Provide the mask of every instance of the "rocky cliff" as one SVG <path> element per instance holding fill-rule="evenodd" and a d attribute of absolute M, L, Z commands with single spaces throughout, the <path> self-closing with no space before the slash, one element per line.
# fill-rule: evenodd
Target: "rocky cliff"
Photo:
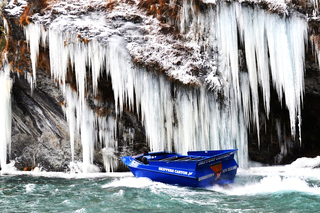
<path fill-rule="evenodd" d="M 288 163 L 298 157 L 320 155 L 319 133 L 320 119 L 320 73 L 317 61 L 318 47 L 318 8 L 311 2 L 294 1 L 287 3 L 245 1 L 241 3 L 228 2 L 184 1 L 79 1 L 53 2 L 45 1 L 10 1 L 2 13 L 8 30 L 6 50 L 2 52 L 3 65 L 9 63 L 11 67 L 12 91 L 12 144 L 8 159 L 14 159 L 16 168 L 21 169 L 38 166 L 51 171 L 70 171 L 70 162 L 87 162 L 107 171 L 123 170 L 119 157 L 128 154 L 138 154 L 145 145 L 152 150 L 163 149 L 181 151 L 192 149 L 239 148 L 242 167 L 246 165 L 248 159 L 270 164 Z M 266 38 L 254 43 L 259 23 L 266 25 L 261 36 Z M 299 76 L 290 83 L 290 66 L 296 77 L 302 69 L 302 82 L 299 87 Z M 258 22 L 243 18 L 249 16 L 266 20 Z M 288 52 L 283 51 L 287 46 L 281 46 L 281 41 L 288 41 Z M 262 54 L 257 50 L 265 47 L 263 41 L 268 49 Z M 271 42 L 275 42 L 275 50 L 271 50 Z M 258 62 L 265 53 L 265 62 Z M 285 73 L 284 78 L 273 70 Z M 283 28 L 287 30 L 284 34 L 279 29 Z M 225 31 L 230 26 L 231 31 Z"/>

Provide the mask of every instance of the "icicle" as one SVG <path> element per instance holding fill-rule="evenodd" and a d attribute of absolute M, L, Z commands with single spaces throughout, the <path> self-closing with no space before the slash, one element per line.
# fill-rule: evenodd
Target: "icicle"
<path fill-rule="evenodd" d="M 69 128 L 70 142 L 71 154 L 72 162 L 74 162 L 74 155 L 75 141 L 76 123 L 76 116 L 75 118 L 76 109 L 77 97 L 75 97 L 76 95 L 71 89 L 70 87 L 66 87 L 65 89 L 65 93 L 64 94 L 67 105 L 66 108 L 66 117 L 68 121 Z"/>
<path fill-rule="evenodd" d="M 134 70 L 130 71 L 133 66 L 130 55 L 125 48 L 125 43 L 124 39 L 118 36 L 114 35 L 109 40 L 107 51 L 106 60 L 106 64 L 107 72 L 112 78 L 112 85 L 114 93 L 116 109 L 116 113 L 122 113 L 124 104 L 128 104 L 128 106 L 133 106 L 134 100 L 134 91 L 133 82 Z M 119 107 L 119 112 L 117 108 L 117 107 Z"/>
<path fill-rule="evenodd" d="M 106 172 L 112 172 L 117 168 L 118 164 L 118 163 L 117 159 L 115 155 L 115 151 L 117 151 L 118 145 L 117 141 L 114 139 L 116 139 L 116 135 L 117 127 L 116 121 L 113 117 L 109 116 L 107 118 L 103 117 L 98 117 L 99 134 L 99 138 L 102 143 L 103 141 L 103 146 L 101 150 L 104 162 L 104 165 Z"/>
<path fill-rule="evenodd" d="M 92 82 L 94 95 L 98 94 L 97 93 L 98 87 L 98 80 L 100 76 L 100 74 L 104 67 L 105 61 L 105 51 L 103 47 L 95 40 L 93 40 L 89 42 L 88 46 L 88 50 L 89 62 L 92 68 Z"/>
<path fill-rule="evenodd" d="M 66 115 L 69 125 L 70 143 L 72 158 L 72 162 L 74 162 L 75 136 L 80 135 L 82 147 L 82 151 L 83 161 L 81 170 L 84 172 L 90 172 L 93 166 L 93 157 L 95 141 L 97 140 L 96 121 L 96 115 L 88 106 L 84 101 L 80 101 L 80 97 L 78 97 L 76 93 L 72 91 L 70 87 L 66 87 L 65 94 L 64 94 L 66 101 Z"/>
<path fill-rule="evenodd" d="M 229 7 L 222 3 L 221 7 L 218 7 L 218 13 L 216 23 L 211 27 L 218 27 L 214 31 L 218 32 L 216 36 L 218 40 L 219 49 L 223 54 L 223 61 L 221 64 L 222 74 L 224 78 L 228 80 L 228 82 L 232 85 L 230 89 L 233 89 L 230 92 L 234 93 L 238 101 L 240 101 L 241 97 L 239 86 L 238 49 L 237 27 L 235 9 L 232 5 Z M 211 11 L 212 13 L 215 11 Z"/>
<path fill-rule="evenodd" d="M 314 8 L 315 15 L 317 15 L 319 12 L 319 5 L 318 7 L 319 3 L 318 0 L 311 0 L 313 4 Z"/>
<path fill-rule="evenodd" d="M 1 69 L 0 72 L 0 110 L 3 114 L 2 120 L 1 118 L 0 121 L 0 157 L 1 169 L 4 170 L 6 169 L 7 156 L 9 155 L 10 158 L 11 148 L 11 92 L 12 82 L 10 78 L 10 64 L 5 64 L 2 71 Z"/>
<path fill-rule="evenodd" d="M 5 35 L 6 40 L 8 40 L 8 36 L 9 30 L 8 24 L 6 18 L 3 17 L 3 23 Z"/>
<path fill-rule="evenodd" d="M 72 43 L 68 42 L 69 40 L 67 32 L 65 36 L 65 37 L 61 34 L 56 32 L 53 28 L 49 29 L 49 48 L 50 62 L 51 74 L 61 85 L 62 83 L 62 89 L 64 93 L 65 91 L 65 80 L 69 63 L 69 53 L 68 48 L 69 46 L 73 46 Z"/>
<path fill-rule="evenodd" d="M 307 29 L 307 23 L 302 19 L 298 17 L 293 17 L 293 21 L 292 19 L 289 26 L 289 32 L 290 42 L 293 47 L 292 54 L 293 60 L 295 93 L 295 99 L 296 115 L 292 116 L 292 119 L 295 119 L 298 123 L 298 131 L 299 135 L 300 147 L 302 145 L 301 132 L 302 119 L 301 118 L 301 110 L 303 101 L 304 87 L 304 81 L 305 63 L 304 65 L 305 59 L 305 46 L 307 43 L 308 36 Z M 290 123 L 293 125 L 293 122 Z"/>
<path fill-rule="evenodd" d="M 95 120 L 95 116 L 93 111 L 91 110 L 86 106 L 84 108 L 83 106 L 83 111 L 81 117 L 81 141 L 82 145 L 83 165 L 83 171 L 86 172 L 90 172 L 89 169 L 93 163 L 94 144 L 96 140 L 96 136 L 95 127 L 96 129 Z M 80 120 L 79 118 L 78 116 L 78 120 Z"/>
<path fill-rule="evenodd" d="M 31 23 L 24 27 L 24 29 L 27 43 L 29 44 L 30 52 L 31 63 L 32 63 L 33 76 L 31 84 L 31 91 L 33 91 L 33 87 L 36 86 L 36 69 L 39 52 L 39 48 L 42 31 L 42 26 L 37 24 L 36 24 Z"/>
<path fill-rule="evenodd" d="M 93 165 L 93 160 L 94 144 L 96 140 L 96 124 L 94 112 L 90 109 L 86 102 L 86 97 L 85 97 L 87 81 L 86 74 L 88 62 L 88 45 L 78 40 L 75 35 L 67 33 L 63 34 L 55 30 L 57 30 L 54 25 L 49 30 L 49 41 L 50 57 L 51 73 L 58 82 L 62 84 L 62 88 L 66 101 L 66 115 L 69 125 L 72 160 L 74 160 L 74 149 L 75 133 L 79 133 L 81 138 L 82 148 L 83 153 L 82 154 L 83 158 L 82 169 L 83 172 L 91 172 Z M 74 68 L 77 86 L 77 95 L 72 92 L 70 87 L 66 87 L 65 83 L 67 71 L 69 67 L 69 60 Z"/>
<path fill-rule="evenodd" d="M 254 11 L 254 18 L 253 29 L 255 29 L 255 39 L 256 43 L 255 50 L 256 53 L 257 67 L 259 84 L 262 89 L 264 103 L 264 107 L 268 118 L 270 111 L 270 81 L 269 70 L 267 41 L 265 35 L 265 23 L 266 15 L 264 11 L 258 11 L 256 8 Z"/>
<path fill-rule="evenodd" d="M 241 73 L 240 78 L 241 85 L 242 101 L 244 114 L 244 118 L 248 127 L 250 127 L 251 114 L 250 105 L 251 107 L 250 92 L 250 85 L 249 80 L 248 73 Z"/>
<path fill-rule="evenodd" d="M 254 11 L 249 9 L 250 10 L 246 10 L 242 11 L 237 13 L 239 13 L 237 18 L 239 23 L 239 27 L 241 31 L 241 39 L 245 46 L 245 54 L 246 58 L 250 89 L 251 94 L 252 114 L 251 112 L 252 117 L 252 121 L 256 126 L 257 133 L 258 137 L 258 145 L 260 148 L 260 138 L 259 133 L 260 135 L 259 120 L 259 103 L 258 84 L 258 80 L 256 58 L 256 47 L 257 43 L 264 41 L 257 41 L 255 36 L 255 32 L 261 29 L 257 28 L 258 29 L 252 28 L 260 25 L 255 24 L 252 18 L 254 15 Z M 268 69 L 263 71 L 268 72 Z M 244 14 L 243 16 L 240 14 Z M 239 6 L 239 4 L 236 5 Z"/>
<path fill-rule="evenodd" d="M 268 17 L 267 29 L 267 36 L 270 55 L 271 71 L 273 82 L 278 92 L 279 100 L 282 100 L 282 95 L 285 94 L 285 102 L 288 109 L 291 125 L 291 133 L 294 137 L 296 134 L 296 122 L 299 121 L 299 130 L 301 123 L 301 104 L 303 100 L 304 84 L 304 56 L 307 31 L 307 25 L 305 21 L 298 17 L 292 17 L 288 20 L 282 19 L 278 17 Z M 301 138 L 301 131 L 298 132 Z M 275 30 L 275 25 L 279 26 Z"/>

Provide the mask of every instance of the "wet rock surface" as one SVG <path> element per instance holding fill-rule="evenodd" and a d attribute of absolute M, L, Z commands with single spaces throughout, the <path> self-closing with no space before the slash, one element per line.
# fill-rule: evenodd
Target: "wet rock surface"
<path fill-rule="evenodd" d="M 45 76 L 41 78 L 39 73 L 39 79 L 42 83 L 39 87 L 33 90 L 32 95 L 31 93 L 30 86 L 25 79 L 16 75 L 14 77 L 14 82 L 12 90 L 12 116 L 13 120 L 12 124 L 12 148 L 11 159 L 14 159 L 16 162 L 15 166 L 19 169 L 23 169 L 25 167 L 34 167 L 38 166 L 50 170 L 54 168 L 54 170 L 62 171 L 67 168 L 67 165 L 71 158 L 70 150 L 68 126 L 60 103 L 63 99 L 59 93 L 59 90 L 52 80 L 48 80 Z M 79 146 L 76 153 L 79 155 Z"/>

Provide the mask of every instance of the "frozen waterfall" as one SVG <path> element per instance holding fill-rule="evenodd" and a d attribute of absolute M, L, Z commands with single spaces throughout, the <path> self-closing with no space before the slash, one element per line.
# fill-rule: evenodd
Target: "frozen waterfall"
<path fill-rule="evenodd" d="M 112 36 L 106 46 L 92 39 L 88 44 L 78 41 L 76 35 L 62 33 L 50 28 L 49 35 L 49 45 L 51 57 L 51 65 L 55 78 L 62 79 L 67 69 L 69 59 L 73 62 L 77 80 L 78 96 L 67 87 L 65 94 L 67 105 L 66 115 L 69 122 L 71 144 L 74 137 L 74 130 L 80 134 L 83 148 L 83 161 L 92 165 L 93 146 L 97 138 L 97 129 L 106 129 L 106 125 L 102 122 L 108 123 L 107 131 L 99 131 L 100 139 L 105 142 L 104 153 L 109 149 L 107 153 L 112 154 L 111 150 L 116 150 L 116 141 L 114 134 L 116 127 L 110 119 L 99 117 L 88 108 L 84 95 L 86 88 L 85 66 L 91 66 L 92 75 L 98 78 L 104 69 L 111 78 L 116 106 L 118 106 L 118 117 L 122 115 L 123 105 L 142 113 L 140 117 L 146 129 L 146 134 L 151 150 L 174 150 L 184 153 L 190 150 L 219 149 L 230 149 L 236 146 L 239 150 L 239 161 L 242 166 L 246 165 L 247 151 L 246 128 L 241 111 L 231 115 L 227 106 L 223 109 L 216 97 L 204 88 L 196 89 L 181 87 L 177 86 L 173 88 L 171 82 L 161 75 L 149 72 L 134 65 L 125 47 L 125 41 L 120 36 Z M 65 40 L 70 41 L 70 45 L 63 45 Z M 114 168 L 110 160 L 108 168 Z M 61 54 L 56 54 L 55 49 L 59 49 Z M 93 55 L 91 50 L 95 50 Z"/>
<path fill-rule="evenodd" d="M 6 170 L 7 156 L 9 156 L 10 158 L 11 148 L 11 92 L 12 82 L 10 78 L 10 65 L 6 63 L 2 69 L 0 69 L 0 111 L 2 114 L 0 121 L 0 161 L 2 170 Z"/>
<path fill-rule="evenodd" d="M 261 88 L 265 112 L 269 117 L 270 107 L 270 79 L 274 88 L 277 92 L 279 101 L 282 102 L 283 97 L 288 110 L 291 123 L 291 133 L 293 137 L 298 133 L 301 142 L 301 105 L 303 100 L 304 84 L 304 76 L 305 46 L 307 43 L 307 23 L 304 17 L 300 17 L 296 14 L 293 14 L 289 17 L 281 17 L 258 8 L 258 6 L 252 7 L 243 6 L 237 2 L 230 4 L 222 2 L 215 8 L 208 9 L 205 14 L 199 14 L 194 11 L 193 1 L 185 0 L 180 30 L 185 34 L 187 39 L 199 39 L 196 35 L 203 35 L 208 34 L 211 36 L 206 41 L 205 45 L 213 48 L 217 48 L 221 58 L 218 68 L 229 87 L 226 87 L 226 96 L 235 101 L 234 109 L 238 111 L 242 109 L 244 113 L 246 121 L 251 121 L 256 127 L 257 133 L 259 136 L 259 100 L 258 87 Z M 239 49 L 243 49 L 245 53 L 246 66 L 246 70 L 239 71 Z"/>
<path fill-rule="evenodd" d="M 103 30 L 90 29 L 98 25 L 91 20 L 92 25 L 87 25 L 84 32 L 74 32 L 67 23 L 71 21 L 81 29 L 86 23 L 90 22 L 90 16 L 75 20 L 65 14 L 44 28 L 40 20 L 25 27 L 25 34 L 30 47 L 33 75 L 31 85 L 35 85 L 37 60 L 40 44 L 48 47 L 50 52 L 50 64 L 52 77 L 60 83 L 66 102 L 66 116 L 69 124 L 71 152 L 73 156 L 75 136 L 81 139 L 83 154 L 83 171 L 89 171 L 93 161 L 93 151 L 97 140 L 102 141 L 102 150 L 106 171 L 112 171 L 117 165 L 114 153 L 117 149 L 117 119 L 121 118 L 124 107 L 135 110 L 145 128 L 147 140 L 152 151 L 166 150 L 184 153 L 190 150 L 227 149 L 238 148 L 237 161 L 242 168 L 247 166 L 248 159 L 247 130 L 255 129 L 259 136 L 259 98 L 263 100 L 265 112 L 269 117 L 271 85 L 276 91 L 280 102 L 284 101 L 289 112 L 292 136 L 301 135 L 301 106 L 303 101 L 305 48 L 307 36 L 307 24 L 305 19 L 294 14 L 288 17 L 282 17 L 257 8 L 243 6 L 239 3 L 219 3 L 214 7 L 207 7 L 205 15 L 195 10 L 192 1 L 184 0 L 181 12 L 180 32 L 184 35 L 186 41 L 215 51 L 212 56 L 212 73 L 203 76 L 205 84 L 195 88 L 173 83 L 162 74 L 158 74 L 135 65 L 128 50 L 128 34 L 136 39 L 134 29 L 135 24 L 131 23 L 121 30 L 131 32 L 123 36 L 115 30 L 109 30 L 104 19 L 99 19 L 99 26 L 106 26 Z M 86 96 L 88 83 L 87 70 L 91 70 L 93 94 L 97 92 L 99 79 L 103 71 L 111 78 L 117 117 L 100 117 L 87 105 Z M 10 91 L 8 86 L 1 89 L 1 94 L 8 98 L 1 98 L 0 108 L 9 111 Z M 65 82 L 71 65 L 76 77 L 76 94 Z M 219 99 L 215 93 L 207 90 L 218 79 L 221 83 L 224 100 Z M 239 65 L 240 58 L 239 49 L 243 50 L 246 63 L 246 70 L 240 70 Z M 0 125 L 5 126 L 6 132 L 0 135 L 7 138 L 9 122 Z M 0 81 L 7 81 L 5 75 L 0 74 Z M 263 97 L 259 97 L 259 87 Z M 88 38 L 85 42 L 82 38 Z"/>

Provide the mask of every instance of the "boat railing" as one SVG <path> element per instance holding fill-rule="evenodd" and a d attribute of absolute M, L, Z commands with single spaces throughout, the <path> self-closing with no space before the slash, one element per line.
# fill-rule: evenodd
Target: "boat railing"
<path fill-rule="evenodd" d="M 195 158 L 189 157 L 191 158 L 186 161 L 200 160 L 204 158 L 202 157 L 193 157 Z"/>
<path fill-rule="evenodd" d="M 174 162 L 179 161 L 191 161 L 203 159 L 203 157 L 195 157 L 185 156 L 187 157 L 181 156 L 171 156 L 173 157 L 165 158 L 164 158 L 158 161 L 176 161 Z"/>
<path fill-rule="evenodd" d="M 173 157 L 164 158 L 158 161 L 170 161 L 178 159 L 179 156 L 171 156 Z"/>

